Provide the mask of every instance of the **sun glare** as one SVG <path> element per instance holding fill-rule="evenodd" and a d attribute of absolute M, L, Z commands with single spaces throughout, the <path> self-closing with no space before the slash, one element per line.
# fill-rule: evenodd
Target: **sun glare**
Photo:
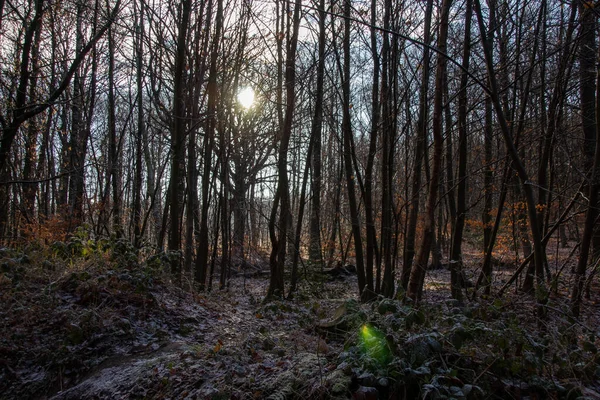
<path fill-rule="evenodd" d="M 380 330 L 372 326 L 366 324 L 361 327 L 360 343 L 363 351 L 378 362 L 384 364 L 388 361 L 391 354 L 384 335 Z"/>
<path fill-rule="evenodd" d="M 249 109 L 253 104 L 255 95 L 254 90 L 250 87 L 246 87 L 238 93 L 237 97 L 238 101 L 245 109 Z"/>

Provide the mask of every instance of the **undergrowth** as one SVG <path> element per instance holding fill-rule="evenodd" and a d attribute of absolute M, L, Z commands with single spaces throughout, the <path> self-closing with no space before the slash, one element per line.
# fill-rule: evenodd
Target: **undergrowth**
<path fill-rule="evenodd" d="M 259 300 L 265 291 L 266 279 L 244 280 L 243 287 L 208 295 L 182 291 L 167 272 L 176 253 L 158 253 L 148 249 L 136 250 L 126 239 L 91 239 L 83 229 L 70 238 L 44 246 L 35 243 L 21 249 L 0 249 L 0 330 L 0 399 L 45 398 L 75 385 L 113 359 L 153 353 L 176 340 L 186 344 L 179 355 L 171 354 L 169 361 L 153 367 L 145 382 L 136 386 L 141 398 L 162 398 L 196 394 L 197 398 L 345 399 L 487 399 L 538 398 L 577 399 L 598 395 L 600 377 L 599 330 L 570 317 L 568 305 L 562 298 L 550 298 L 548 320 L 540 326 L 534 316 L 535 300 L 523 296 L 481 300 L 463 306 L 452 300 L 415 307 L 395 299 L 379 298 L 365 305 L 349 298 L 356 288 L 353 276 L 336 283 L 322 281 L 302 285 L 294 300 L 281 300 L 263 304 Z M 191 316 L 191 306 L 200 311 Z"/>
<path fill-rule="evenodd" d="M 91 240 L 82 230 L 64 242 L 56 242 L 48 246 L 35 245 L 20 249 L 0 249 L 0 301 L 4 305 L 0 310 L 1 332 L 0 347 L 0 398 L 34 398 L 58 391 L 75 383 L 107 358 L 158 345 L 160 338 L 170 334 L 160 323 L 161 315 L 152 292 L 155 286 L 164 284 L 164 263 L 151 258 L 146 262 L 139 262 L 136 250 L 126 240 Z"/>
<path fill-rule="evenodd" d="M 395 300 L 381 299 L 370 306 L 370 317 L 360 326 L 354 326 L 339 359 L 340 369 L 349 371 L 358 386 L 377 388 L 379 398 L 475 399 L 484 398 L 560 398 L 571 399 L 582 398 L 585 385 L 594 385 L 600 378 L 600 357 L 597 351 L 598 339 L 597 332 L 586 330 L 575 324 L 550 325 L 552 329 L 541 332 L 528 329 L 514 312 L 500 299 L 487 303 L 479 303 L 461 307 L 451 300 L 442 305 L 430 305 L 415 309 Z"/>

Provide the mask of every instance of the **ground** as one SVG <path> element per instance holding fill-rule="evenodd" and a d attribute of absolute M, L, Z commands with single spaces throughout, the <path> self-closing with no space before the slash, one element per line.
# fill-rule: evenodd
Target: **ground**
<path fill-rule="evenodd" d="M 56 245 L 52 252 L 4 250 L 0 253 L 0 324 L 0 399 L 164 399 L 321 399 L 490 398 L 599 398 L 600 358 L 598 354 L 598 287 L 594 285 L 592 298 L 586 301 L 582 319 L 570 319 L 563 286 L 551 295 L 548 319 L 540 325 L 534 316 L 534 298 L 512 291 L 500 299 L 480 299 L 461 305 L 450 299 L 448 270 L 429 271 L 422 306 L 417 308 L 397 300 L 381 298 L 369 304 L 358 304 L 356 277 L 348 273 L 333 280 L 313 272 L 293 299 L 263 303 L 268 278 L 235 276 L 227 289 L 203 293 L 186 290 L 187 282 L 171 282 L 165 267 L 168 255 L 153 257 L 140 265 L 128 251 L 114 247 L 90 246 L 87 252 L 71 245 L 69 252 Z M 498 271 L 496 284 L 500 286 L 515 267 Z"/>

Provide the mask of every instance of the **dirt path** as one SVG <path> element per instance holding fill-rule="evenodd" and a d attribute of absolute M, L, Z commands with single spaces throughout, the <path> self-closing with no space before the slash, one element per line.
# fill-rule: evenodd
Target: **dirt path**
<path fill-rule="evenodd" d="M 264 395 L 274 395 L 279 392 L 310 391 L 322 386 L 327 374 L 337 366 L 331 360 L 342 350 L 340 343 L 329 343 L 319 338 L 314 329 L 315 322 L 337 304 L 336 300 L 281 302 L 274 302 L 263 306 L 258 303 L 265 289 L 262 280 L 247 281 L 245 293 L 237 280 L 228 291 L 218 292 L 204 296 L 189 294 L 158 293 L 154 295 L 159 307 L 180 323 L 179 332 L 163 341 L 158 348 L 135 354 L 113 357 L 103 362 L 76 385 L 55 395 L 52 399 L 59 400 L 90 398 L 113 399 L 145 397 L 204 398 L 227 394 L 241 399 L 260 398 Z"/>

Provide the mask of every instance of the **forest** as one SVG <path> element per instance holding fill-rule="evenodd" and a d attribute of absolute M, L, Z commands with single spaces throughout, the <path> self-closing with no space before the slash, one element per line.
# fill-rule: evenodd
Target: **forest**
<path fill-rule="evenodd" d="M 0 0 L 0 399 L 520 399 L 600 399 L 600 29 L 599 0 Z"/>

